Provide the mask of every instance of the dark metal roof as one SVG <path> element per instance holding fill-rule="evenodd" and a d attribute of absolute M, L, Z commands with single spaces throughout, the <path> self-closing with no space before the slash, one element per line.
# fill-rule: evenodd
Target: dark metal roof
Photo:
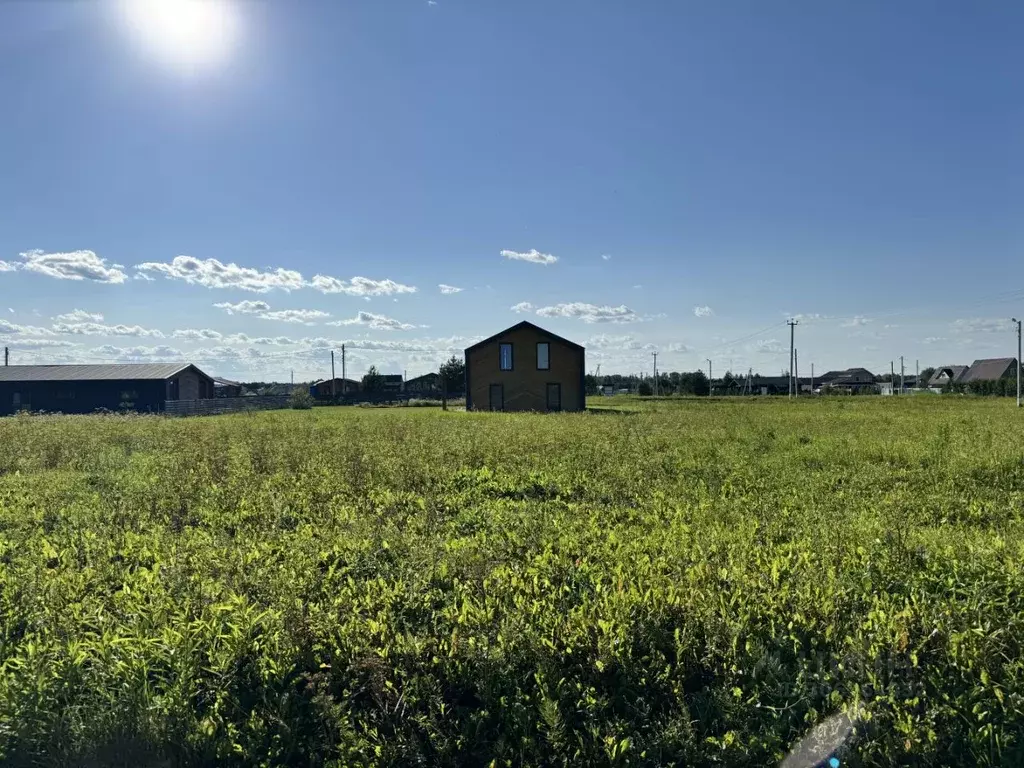
<path fill-rule="evenodd" d="M 172 363 L 69 365 L 13 365 L 0 367 L 0 382 L 59 381 L 135 380 L 161 380 L 170 378 L 188 368 L 195 368 L 191 363 Z M 206 376 L 196 368 L 200 374 Z"/>
<path fill-rule="evenodd" d="M 956 365 L 941 366 L 936 368 L 933 374 L 928 381 L 928 386 L 939 386 L 951 381 L 955 382 L 959 381 L 964 374 L 968 370 L 968 366 Z M 944 373 L 947 373 L 947 378 L 941 378 Z"/>
<path fill-rule="evenodd" d="M 874 383 L 875 379 L 874 374 L 864 368 L 857 367 L 838 371 L 829 371 L 817 378 L 816 381 L 825 384 L 852 385 L 867 384 Z"/>
<path fill-rule="evenodd" d="M 441 377 L 438 372 L 431 372 L 414 378 L 406 380 L 406 384 L 427 380 L 433 380 Z"/>
<path fill-rule="evenodd" d="M 958 381 L 963 382 L 998 380 L 1015 372 L 1016 358 L 977 359 Z"/>
<path fill-rule="evenodd" d="M 523 321 L 466 348 L 465 352 L 469 352 L 485 345 L 493 342 L 503 336 L 526 327 L 534 330 L 544 336 L 578 349 L 583 350 L 583 346 L 555 334 L 529 321 Z"/>
<path fill-rule="evenodd" d="M 220 377 L 212 377 L 213 381 L 215 385 L 226 386 L 241 386 L 240 382 L 230 380 Z"/>

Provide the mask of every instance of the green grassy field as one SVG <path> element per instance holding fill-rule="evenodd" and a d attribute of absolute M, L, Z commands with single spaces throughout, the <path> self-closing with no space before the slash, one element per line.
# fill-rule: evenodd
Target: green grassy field
<path fill-rule="evenodd" d="M 843 765 L 1020 764 L 1024 761 L 1024 545 L 1024 415 L 1006 401 L 935 398 L 648 402 L 614 398 L 627 412 L 551 415 L 467 414 L 427 409 L 322 409 L 178 420 L 143 417 L 20 417 L 0 420 L 0 758 L 5 765 L 667 765 L 776 764 L 812 725 L 845 708 L 858 711 L 857 737 L 844 748 Z"/>

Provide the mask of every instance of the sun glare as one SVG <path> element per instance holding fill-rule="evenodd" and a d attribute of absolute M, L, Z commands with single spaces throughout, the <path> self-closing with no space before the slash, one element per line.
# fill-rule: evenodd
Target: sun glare
<path fill-rule="evenodd" d="M 124 21 L 136 39 L 149 54 L 178 69 L 189 70 L 209 69 L 223 62 L 231 53 L 237 37 L 239 21 L 236 7 L 228 0 L 121 0 L 120 4 Z"/>

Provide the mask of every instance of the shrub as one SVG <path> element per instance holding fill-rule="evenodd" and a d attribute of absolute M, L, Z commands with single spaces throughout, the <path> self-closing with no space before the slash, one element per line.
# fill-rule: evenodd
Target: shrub
<path fill-rule="evenodd" d="M 310 393 L 302 390 L 294 390 L 289 398 L 289 407 L 298 410 L 307 410 L 312 408 L 315 404 L 315 400 Z"/>

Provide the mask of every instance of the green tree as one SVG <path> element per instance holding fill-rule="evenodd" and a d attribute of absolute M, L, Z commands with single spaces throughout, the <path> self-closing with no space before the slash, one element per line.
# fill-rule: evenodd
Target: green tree
<path fill-rule="evenodd" d="M 934 374 L 936 370 L 934 367 L 927 367 L 919 372 L 918 387 L 922 387 L 926 386 L 928 382 Z"/>
<path fill-rule="evenodd" d="M 440 366 L 439 372 L 443 389 L 448 395 L 452 395 L 463 394 L 466 389 L 466 370 L 465 361 L 453 355 L 453 356 Z"/>
<path fill-rule="evenodd" d="M 690 372 L 681 374 L 680 385 L 680 392 L 685 395 L 704 396 L 708 395 L 710 391 L 710 384 L 706 374 L 701 370 Z"/>
<path fill-rule="evenodd" d="M 383 388 L 383 379 L 375 365 L 370 367 L 362 379 L 362 388 L 364 392 L 371 393 L 375 393 L 380 392 Z"/>
<path fill-rule="evenodd" d="M 641 396 L 653 396 L 653 387 L 648 381 L 644 380 L 639 383 L 638 389 L 638 394 Z"/>

